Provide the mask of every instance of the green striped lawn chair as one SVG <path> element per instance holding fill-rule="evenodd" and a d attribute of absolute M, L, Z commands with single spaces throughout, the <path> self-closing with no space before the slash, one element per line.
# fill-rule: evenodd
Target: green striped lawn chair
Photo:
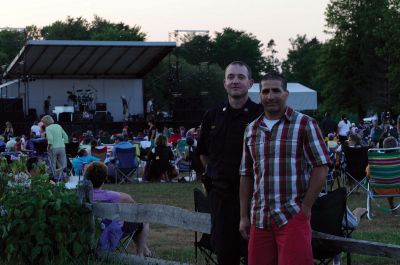
<path fill-rule="evenodd" d="M 400 193 L 392 194 L 379 194 L 375 192 L 375 189 L 383 190 L 386 189 L 400 189 L 400 147 L 395 148 L 375 149 L 370 149 L 368 153 L 368 158 L 370 170 L 370 176 L 368 180 L 367 205 L 368 215 L 368 219 L 372 220 L 372 199 L 379 198 L 400 197 Z M 399 208 L 400 204 L 399 203 L 395 209 Z"/>

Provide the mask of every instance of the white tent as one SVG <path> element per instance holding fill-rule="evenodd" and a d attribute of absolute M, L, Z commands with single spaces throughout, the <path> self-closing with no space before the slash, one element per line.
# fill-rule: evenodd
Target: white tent
<path fill-rule="evenodd" d="M 287 85 L 289 93 L 288 101 L 287 104 L 296 110 L 317 110 L 317 92 L 299 83 L 288 83 Z M 252 87 L 250 88 L 249 92 L 249 96 L 254 102 L 259 103 L 261 98 L 259 97 L 260 91 L 260 87 L 259 83 L 254 83 Z"/>

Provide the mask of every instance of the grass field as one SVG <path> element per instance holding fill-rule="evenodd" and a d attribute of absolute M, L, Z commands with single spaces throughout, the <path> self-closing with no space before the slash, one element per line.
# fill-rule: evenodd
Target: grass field
<path fill-rule="evenodd" d="M 155 183 L 115 185 L 108 185 L 104 188 L 125 192 L 133 196 L 136 201 L 140 203 L 151 203 L 171 205 L 191 210 L 194 210 L 193 193 L 195 187 L 201 188 L 200 182 L 192 183 Z M 195 264 L 193 241 L 194 243 L 194 232 L 153 224 L 150 231 L 149 245 L 155 257 L 167 260 L 173 260 Z M 400 245 L 400 217 L 380 210 L 374 205 L 374 219 L 370 222 L 366 217 L 362 220 L 359 227 L 352 235 L 353 238 L 395 244 Z M 352 264 L 360 264 L 389 265 L 400 264 L 400 261 L 384 258 L 352 254 Z M 348 202 L 350 209 L 358 207 L 366 207 L 366 193 L 358 193 L 350 196 Z M 378 200 L 382 205 L 387 206 L 386 200 Z M 200 258 L 198 264 L 204 264 Z M 346 264 L 343 257 L 342 264 Z"/>

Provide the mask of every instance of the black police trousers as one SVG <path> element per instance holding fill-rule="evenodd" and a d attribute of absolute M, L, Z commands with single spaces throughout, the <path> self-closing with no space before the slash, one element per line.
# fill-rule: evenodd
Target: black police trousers
<path fill-rule="evenodd" d="M 212 224 L 211 233 L 211 245 L 214 251 L 217 255 L 218 265 L 239 265 L 241 257 L 246 261 L 245 264 L 247 264 L 247 242 L 241 236 L 239 232 L 240 212 L 239 195 L 229 196 L 222 196 L 212 189 L 209 195 L 210 196 L 211 220 Z"/>

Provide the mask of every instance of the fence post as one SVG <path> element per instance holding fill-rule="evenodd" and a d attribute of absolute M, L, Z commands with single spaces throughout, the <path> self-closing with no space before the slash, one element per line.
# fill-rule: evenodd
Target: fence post
<path fill-rule="evenodd" d="M 86 180 L 88 179 L 84 179 L 78 183 L 78 187 L 77 194 L 79 200 L 82 205 L 87 208 L 89 212 L 88 221 L 90 224 L 87 233 L 90 238 L 90 241 L 91 249 L 95 250 L 96 246 L 95 237 L 95 219 L 92 208 L 93 198 L 93 187 L 91 181 Z"/>

